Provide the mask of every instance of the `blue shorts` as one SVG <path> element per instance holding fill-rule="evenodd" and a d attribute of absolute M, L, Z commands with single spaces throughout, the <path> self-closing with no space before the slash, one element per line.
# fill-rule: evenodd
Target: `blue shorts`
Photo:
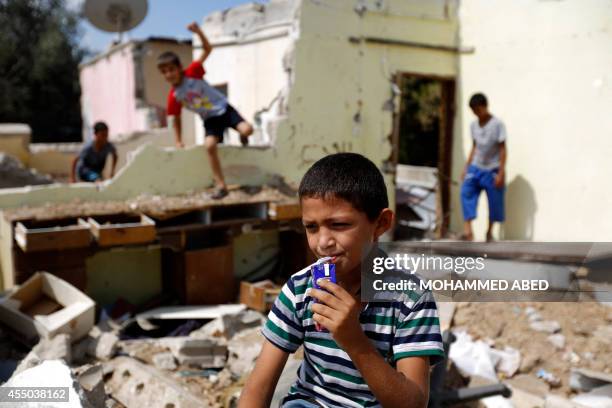
<path fill-rule="evenodd" d="M 489 207 L 489 220 L 492 222 L 503 222 L 505 218 L 504 201 L 505 186 L 501 188 L 495 187 L 495 178 L 498 173 L 498 168 L 487 170 L 471 165 L 468 168 L 464 181 L 461 188 L 461 200 L 464 220 L 468 221 L 476 218 L 478 201 L 481 191 L 484 189 L 487 195 Z"/>
<path fill-rule="evenodd" d="M 79 178 L 81 181 L 90 182 L 94 182 L 102 179 L 102 177 L 100 173 L 90 169 L 86 167 L 83 167 L 78 170 L 78 174 Z"/>

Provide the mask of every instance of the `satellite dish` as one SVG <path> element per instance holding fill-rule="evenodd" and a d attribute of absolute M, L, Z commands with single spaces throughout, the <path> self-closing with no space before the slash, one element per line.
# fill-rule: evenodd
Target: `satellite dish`
<path fill-rule="evenodd" d="M 148 7 L 147 0 L 86 0 L 83 9 L 83 13 L 92 25 L 104 31 L 119 33 L 120 39 L 122 33 L 132 29 L 142 22 L 147 13 Z"/>

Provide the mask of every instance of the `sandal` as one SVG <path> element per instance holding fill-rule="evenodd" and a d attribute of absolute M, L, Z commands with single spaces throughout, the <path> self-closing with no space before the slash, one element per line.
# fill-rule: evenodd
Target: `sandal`
<path fill-rule="evenodd" d="M 228 195 L 228 191 L 227 189 L 223 187 L 218 187 L 220 188 L 216 188 L 212 194 L 209 196 L 213 199 L 218 200 L 216 199 L 221 199 L 227 196 Z"/>

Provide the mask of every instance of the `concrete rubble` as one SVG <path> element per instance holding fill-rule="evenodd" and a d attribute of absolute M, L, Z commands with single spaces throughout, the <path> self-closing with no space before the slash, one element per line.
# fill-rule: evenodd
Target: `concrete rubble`
<path fill-rule="evenodd" d="M 41 185 L 53 183 L 53 180 L 49 176 L 36 173 L 34 170 L 24 167 L 18 159 L 8 154 L 0 152 L 0 188 L 10 188 L 27 186 L 32 185 Z"/>
<path fill-rule="evenodd" d="M 527 407 L 612 407 L 612 321 L 606 306 L 597 302 L 584 302 L 577 307 L 572 303 L 475 303 L 458 303 L 451 327 L 457 338 L 451 346 L 449 354 L 451 365 L 456 367 L 469 386 L 502 382 L 512 390 L 512 398 L 494 397 L 482 399 L 477 406 L 529 408 Z"/>

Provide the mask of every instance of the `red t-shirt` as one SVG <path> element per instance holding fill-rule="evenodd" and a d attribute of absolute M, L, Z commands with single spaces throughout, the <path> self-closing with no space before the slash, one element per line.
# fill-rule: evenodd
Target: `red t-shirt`
<path fill-rule="evenodd" d="M 181 114 L 182 105 L 177 99 L 175 93 L 175 89 L 176 88 L 172 87 L 169 93 L 167 101 L 167 114 L 170 116 L 177 116 Z M 205 70 L 201 62 L 197 61 L 194 61 L 182 72 L 185 77 L 197 79 L 202 79 L 205 74 Z"/>

